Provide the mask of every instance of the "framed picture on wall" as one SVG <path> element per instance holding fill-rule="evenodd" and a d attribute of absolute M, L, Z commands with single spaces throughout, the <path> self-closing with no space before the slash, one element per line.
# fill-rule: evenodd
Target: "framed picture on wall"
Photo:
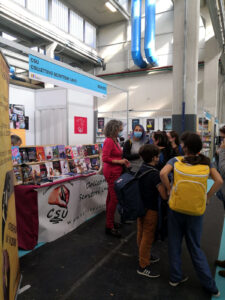
<path fill-rule="evenodd" d="M 163 118 L 163 131 L 167 131 L 172 130 L 172 119 L 170 118 Z"/>
<path fill-rule="evenodd" d="M 19 129 L 28 129 L 26 128 L 25 119 L 25 109 L 24 105 L 10 104 L 9 105 L 9 112 L 10 124 L 10 128 Z"/>
<path fill-rule="evenodd" d="M 101 132 L 103 131 L 104 127 L 104 118 L 103 117 L 99 117 L 98 120 L 98 131 Z"/>
<path fill-rule="evenodd" d="M 149 131 L 154 131 L 155 129 L 155 119 L 147 119 L 146 122 L 146 130 Z"/>
<path fill-rule="evenodd" d="M 138 119 L 132 119 L 132 130 L 134 130 L 135 126 L 140 124 L 140 120 Z"/>

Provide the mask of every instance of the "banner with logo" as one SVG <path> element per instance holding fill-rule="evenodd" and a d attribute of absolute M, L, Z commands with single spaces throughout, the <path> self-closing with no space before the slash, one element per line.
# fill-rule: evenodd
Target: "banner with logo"
<path fill-rule="evenodd" d="M 91 176 L 65 182 L 60 184 L 56 184 L 51 186 L 38 189 L 38 199 L 39 221 L 39 233 L 38 242 L 50 242 L 64 235 L 74 229 L 87 220 L 105 209 L 106 198 L 107 194 L 107 183 L 102 175 L 93 175 Z"/>
<path fill-rule="evenodd" d="M 19 283 L 20 278 L 18 252 L 17 233 L 16 220 L 15 201 L 14 194 L 14 179 L 11 152 L 10 126 L 9 121 L 9 104 L 8 100 L 9 94 L 9 71 L 8 66 L 1 52 L 0 53 L 0 299 L 5 300 L 10 300 L 15 299 Z"/>

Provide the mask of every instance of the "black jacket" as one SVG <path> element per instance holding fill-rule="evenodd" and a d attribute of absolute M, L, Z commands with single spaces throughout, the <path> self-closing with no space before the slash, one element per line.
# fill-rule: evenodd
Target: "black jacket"
<path fill-rule="evenodd" d="M 125 141 L 123 149 L 123 158 L 124 158 L 130 161 L 135 160 L 140 158 L 139 154 L 131 154 L 132 143 L 133 142 L 129 139 Z"/>

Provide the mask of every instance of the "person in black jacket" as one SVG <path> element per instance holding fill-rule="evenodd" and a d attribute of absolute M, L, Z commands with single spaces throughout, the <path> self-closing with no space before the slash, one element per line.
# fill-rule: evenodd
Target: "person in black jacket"
<path fill-rule="evenodd" d="M 142 125 L 139 124 L 135 126 L 132 134 L 130 139 L 126 140 L 126 141 L 123 148 L 123 158 L 126 158 L 131 164 L 130 170 L 134 172 L 138 171 L 139 168 L 142 162 L 142 158 L 141 160 L 139 153 L 139 149 L 142 148 L 140 147 L 146 143 L 146 138 L 145 131 Z"/>

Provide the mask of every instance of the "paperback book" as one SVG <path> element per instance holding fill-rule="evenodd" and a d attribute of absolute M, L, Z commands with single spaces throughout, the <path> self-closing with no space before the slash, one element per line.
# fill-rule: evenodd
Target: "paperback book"
<path fill-rule="evenodd" d="M 69 173 L 69 169 L 67 160 L 61 160 L 60 162 L 60 166 L 61 172 L 63 175 Z"/>
<path fill-rule="evenodd" d="M 67 159 L 73 159 L 73 155 L 72 148 L 71 146 L 67 146 L 65 147 L 66 155 Z"/>
<path fill-rule="evenodd" d="M 88 170 L 91 170 L 91 163 L 90 158 L 86 157 L 85 159 L 84 157 L 84 161 L 86 165 L 86 169 Z"/>
<path fill-rule="evenodd" d="M 15 177 L 16 183 L 14 183 L 18 185 L 23 183 L 22 177 L 21 168 L 20 166 L 14 166 L 13 169 Z"/>
<path fill-rule="evenodd" d="M 50 177 L 54 176 L 53 167 L 53 163 L 51 162 L 46 162 L 45 165 L 46 165 L 47 173 L 47 177 Z"/>
<path fill-rule="evenodd" d="M 74 160 L 71 160 L 67 163 L 69 163 L 70 174 L 71 173 L 77 174 L 77 170 L 76 165 Z"/>
<path fill-rule="evenodd" d="M 37 146 L 36 149 L 37 160 L 40 161 L 45 161 L 45 154 L 44 147 L 40 146 Z"/>
<path fill-rule="evenodd" d="M 19 148 L 19 150 L 21 157 L 21 163 L 25 163 L 29 162 L 27 150 L 27 148 L 23 147 L 21 148 Z"/>
<path fill-rule="evenodd" d="M 65 159 L 66 158 L 66 154 L 65 147 L 64 145 L 59 145 L 57 146 L 58 148 L 59 158 L 61 159 Z"/>
<path fill-rule="evenodd" d="M 36 151 L 36 147 L 28 147 L 27 149 L 27 153 L 29 162 L 32 162 L 37 161 Z"/>
<path fill-rule="evenodd" d="M 96 158 L 92 158 L 90 159 L 91 161 L 91 166 L 92 170 L 97 170 L 95 171 L 99 170 L 100 166 L 100 160 L 97 156 Z"/>
<path fill-rule="evenodd" d="M 13 146 L 11 147 L 12 157 L 13 165 L 20 164 L 21 164 L 21 156 L 19 151 L 19 147 L 17 146 Z"/>
<path fill-rule="evenodd" d="M 53 158 L 54 159 L 58 159 L 59 158 L 59 154 L 58 147 L 56 146 L 52 146 Z"/>
<path fill-rule="evenodd" d="M 23 182 L 25 184 L 32 184 L 33 182 L 32 172 L 32 168 L 31 166 L 26 164 L 22 164 L 21 167 Z"/>
<path fill-rule="evenodd" d="M 54 176 L 60 176 L 61 174 L 61 172 L 60 161 L 53 161 L 53 170 Z"/>
<path fill-rule="evenodd" d="M 33 183 L 35 184 L 39 184 L 41 182 L 41 178 L 40 165 L 38 164 L 36 165 L 31 165 L 32 171 L 32 175 Z"/>
<path fill-rule="evenodd" d="M 52 147 L 50 146 L 46 146 L 45 149 L 45 154 L 46 160 L 52 160 L 53 158 L 53 154 Z"/>

